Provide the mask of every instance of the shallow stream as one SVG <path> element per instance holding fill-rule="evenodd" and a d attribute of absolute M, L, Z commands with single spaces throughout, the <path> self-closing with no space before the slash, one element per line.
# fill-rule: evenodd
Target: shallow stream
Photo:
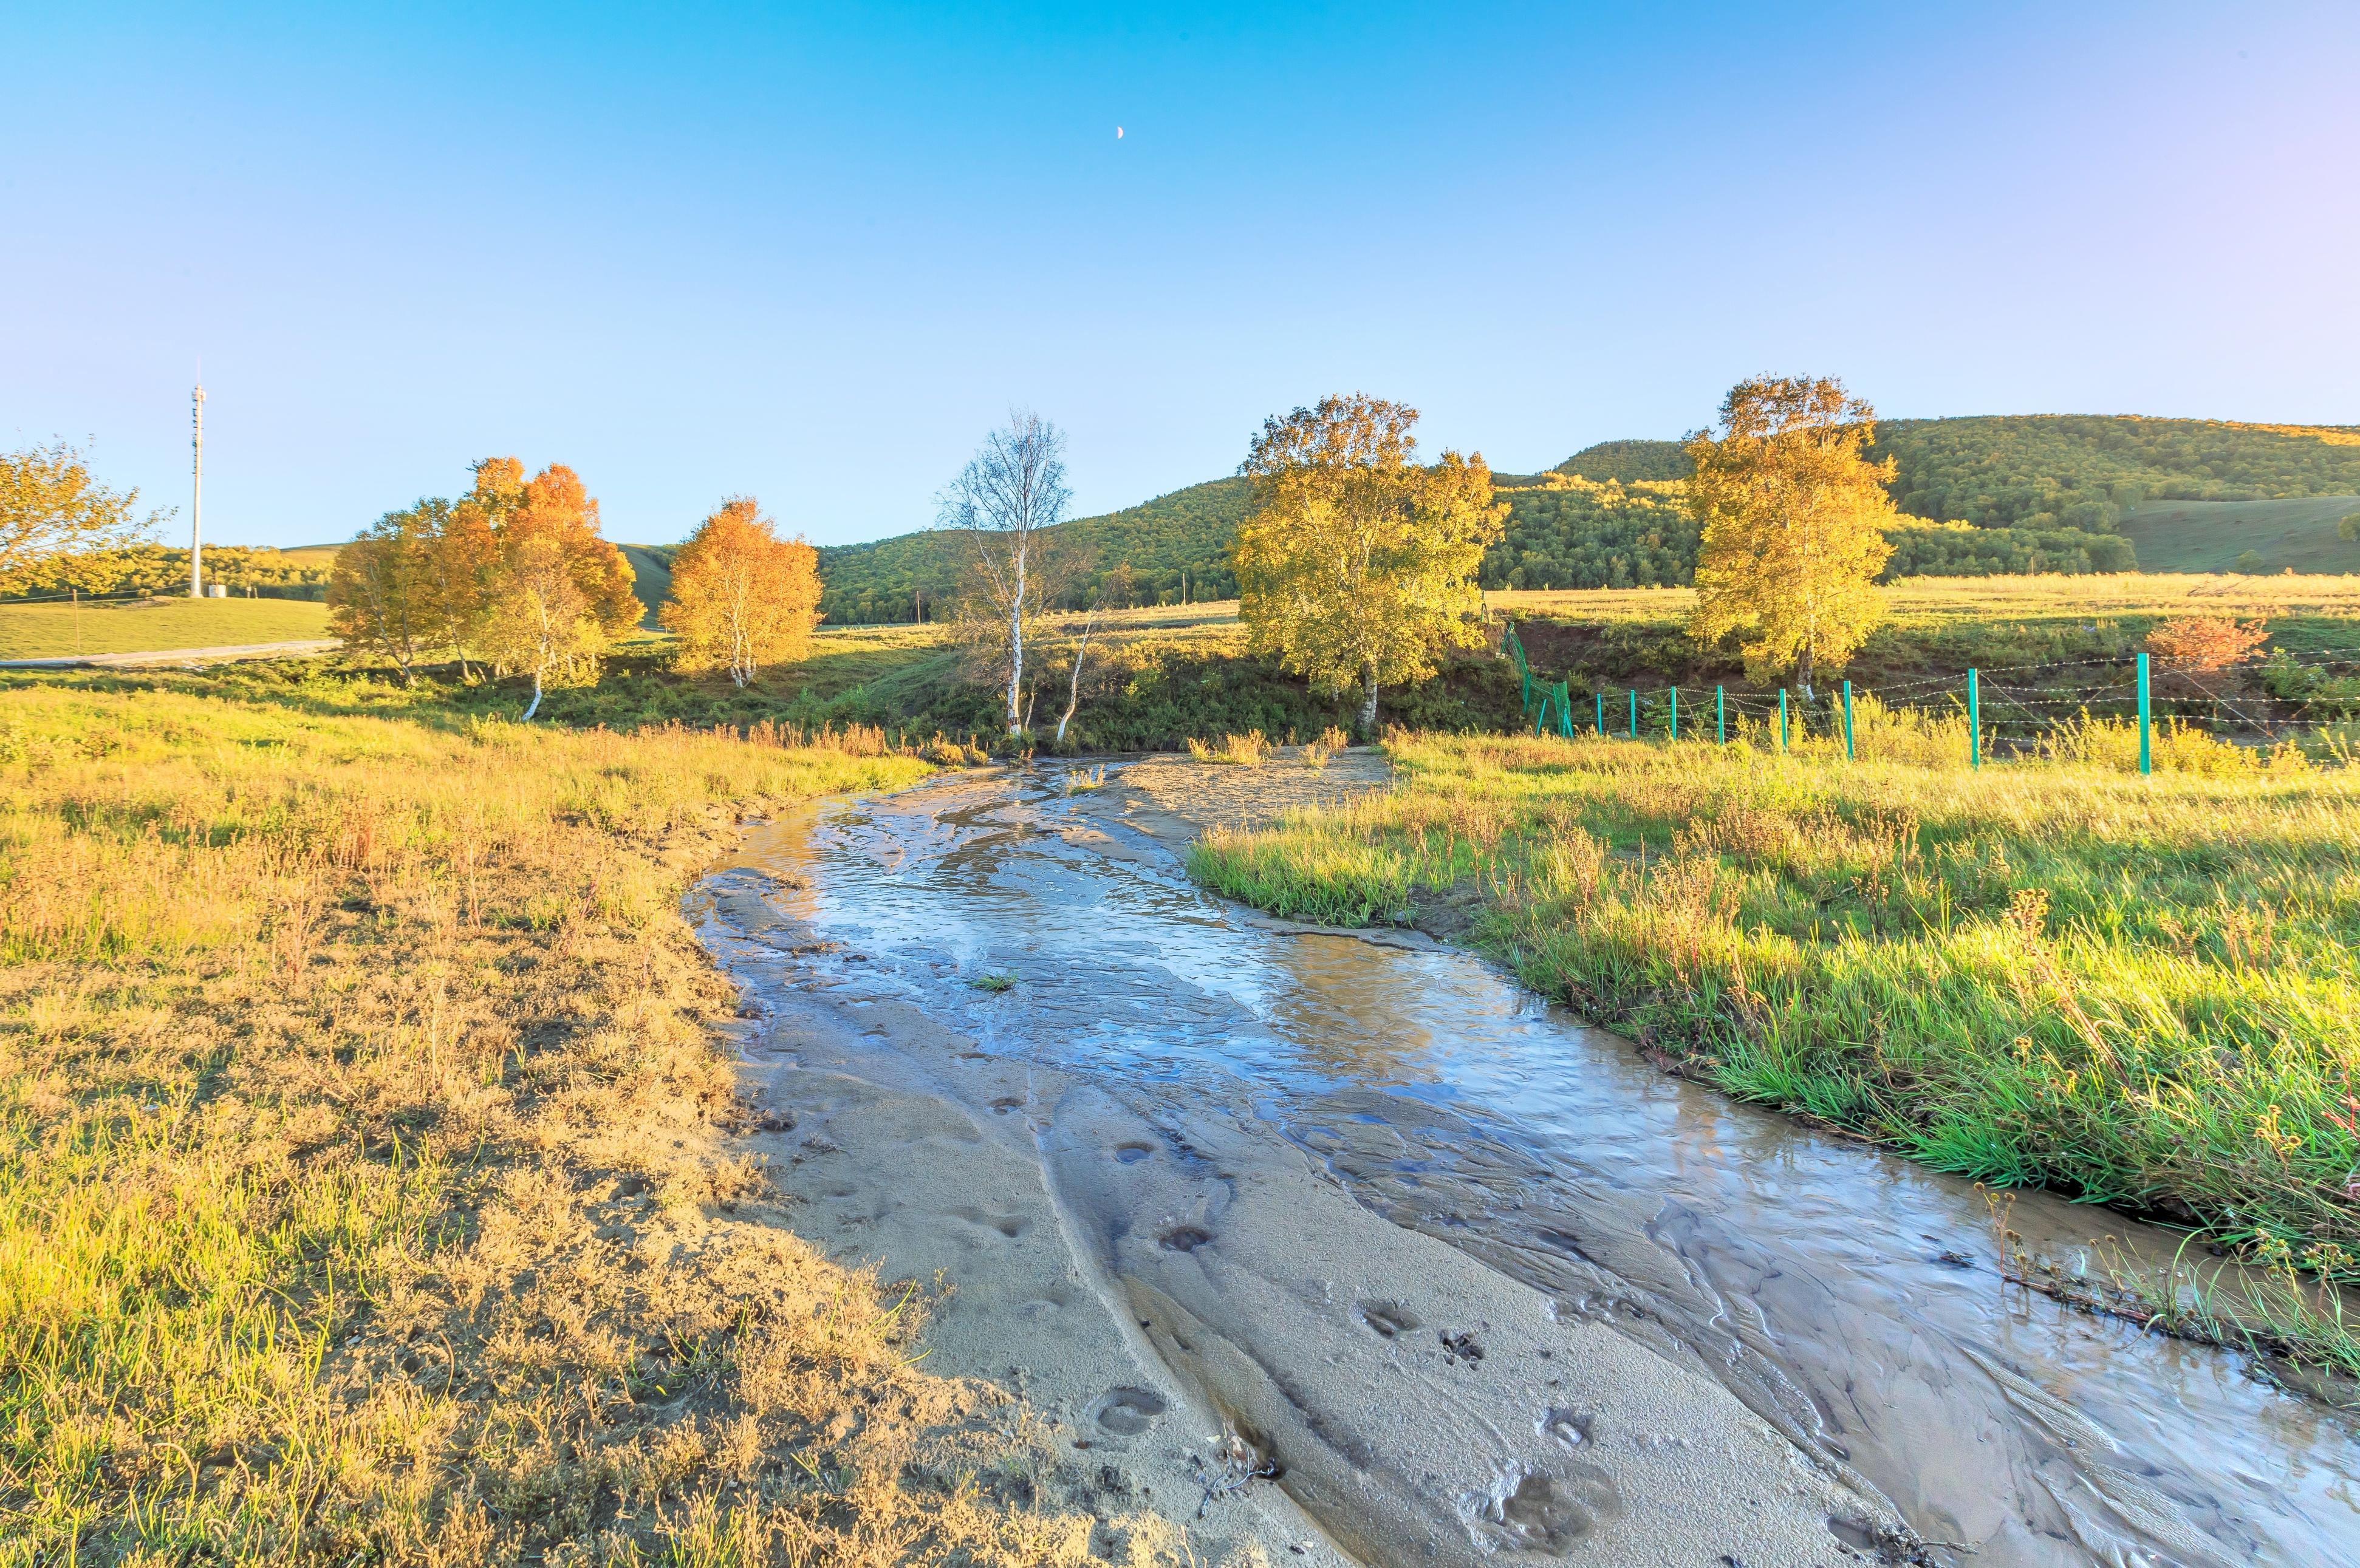
<path fill-rule="evenodd" d="M 916 1010 L 995 1061 L 1054 1070 L 1185 1150 L 1201 1106 L 1239 1104 L 1262 1134 L 1299 1152 L 1360 1206 L 1546 1294 L 1555 1317 L 1595 1322 L 1721 1385 L 1863 1496 L 1881 1497 L 1928 1542 L 1936 1563 L 2138 1564 L 2360 1563 L 2360 1452 L 2349 1417 L 2268 1386 L 2242 1357 L 2160 1338 L 2007 1286 L 1998 1276 L 1984 1197 L 1961 1182 L 1662 1074 L 1617 1037 L 1583 1027 L 1477 957 L 1420 942 L 1289 931 L 1204 895 L 1185 877 L 1169 823 L 1113 769 L 1105 788 L 1070 793 L 1052 769 L 953 778 L 886 798 L 833 804 L 756 829 L 741 858 L 709 881 L 708 934 L 726 963 L 781 1007 L 801 992 L 839 1009 Z M 2174 1238 L 2103 1213 L 2027 1193 L 2011 1221 L 2038 1248 L 2060 1257 L 2102 1233 L 2168 1253 Z M 1061 1160 L 1053 1105 L 1036 1138 L 1061 1201 L 1090 1213 L 1094 1166 Z M 758 903 L 783 921 L 774 931 L 742 912 Z M 1015 977 L 1004 993 L 974 985 L 990 975 Z M 1226 1329 L 1251 1341 L 1251 1312 Z"/>

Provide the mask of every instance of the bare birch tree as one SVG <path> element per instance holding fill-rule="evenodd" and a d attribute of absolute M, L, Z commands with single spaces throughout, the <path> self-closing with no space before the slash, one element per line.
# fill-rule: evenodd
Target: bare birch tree
<path fill-rule="evenodd" d="M 1126 563 L 1103 575 L 1087 607 L 1066 627 L 1072 638 L 1072 659 L 1069 679 L 1068 702 L 1057 723 L 1054 744 L 1062 746 L 1070 723 L 1077 709 L 1085 663 L 1093 637 L 1101 630 L 1109 610 L 1130 597 L 1131 572 Z"/>
<path fill-rule="evenodd" d="M 1026 621 L 1039 607 L 1036 577 L 1043 531 L 1062 521 L 1070 498 L 1062 459 L 1065 438 L 1055 426 L 1033 412 L 1012 411 L 1006 429 L 995 430 L 940 499 L 940 526 L 964 536 L 976 564 L 978 586 L 989 603 L 1007 670 L 1005 723 L 1011 737 L 1023 733 L 1027 715 L 1022 704 Z"/>

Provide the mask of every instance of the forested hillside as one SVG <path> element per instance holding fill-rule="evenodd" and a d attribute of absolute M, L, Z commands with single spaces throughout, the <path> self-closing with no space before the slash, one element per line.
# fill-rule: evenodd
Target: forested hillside
<path fill-rule="evenodd" d="M 1085 597 L 1106 572 L 1127 563 L 1133 572 L 1133 601 L 1150 604 L 1234 597 L 1238 589 L 1227 557 L 1248 508 L 1247 480 L 1232 476 L 1192 485 L 1121 511 L 1068 521 L 1051 532 L 1063 569 L 1055 573 L 1063 598 Z M 914 621 L 921 592 L 928 605 L 953 593 L 965 567 L 955 536 L 922 531 L 865 544 L 820 549 L 824 614 L 836 625 Z"/>
<path fill-rule="evenodd" d="M 2151 522 L 2159 503 L 2245 502 L 2360 495 L 2360 427 L 2300 427 L 2131 417 L 2041 415 L 1882 421 L 1874 454 L 1896 459 L 1895 499 L 1911 521 L 1895 531 L 1889 576 L 2120 572 L 2142 565 L 2139 546 L 2159 551 L 2147 566 L 2252 570 L 2333 570 L 2360 554 L 2333 533 L 2341 509 L 2219 506 Z M 1558 589 L 1688 584 L 1699 535 L 1678 496 L 1690 464 L 1679 441 L 1630 439 L 1587 446 L 1546 474 L 1496 476 L 1510 507 L 1503 540 L 1486 556 L 1480 577 L 1486 588 Z M 1249 502 L 1245 480 L 1232 477 L 1187 487 L 1131 508 L 1063 525 L 1057 537 L 1090 564 L 1077 583 L 1127 561 L 1136 575 L 1135 599 L 1151 604 L 1189 598 L 1205 601 L 1236 593 L 1227 556 Z M 921 588 L 929 602 L 955 589 L 959 566 L 944 537 L 920 533 L 821 552 L 827 615 L 836 622 L 910 621 Z"/>
<path fill-rule="evenodd" d="M 1894 456 L 1899 471 L 1891 488 L 1900 508 L 1909 515 L 1985 526 L 2112 531 L 2143 500 L 2245 501 L 2360 492 L 2360 427 L 2300 427 L 2131 417 L 2041 415 L 1884 421 L 1874 454 Z"/>
<path fill-rule="evenodd" d="M 1612 481 L 1623 484 L 1683 480 L 1692 474 L 1692 466 L 1680 442 L 1667 440 L 1619 440 L 1596 443 L 1579 452 L 1556 467 L 1554 472 L 1600 482 Z"/>
<path fill-rule="evenodd" d="M 1485 557 L 1480 581 L 1486 589 L 1523 589 L 1687 585 L 1693 576 L 1700 530 L 1685 507 L 1681 485 L 1672 482 L 1600 483 L 1559 472 L 1529 487 L 1503 490 L 1510 507 L 1503 538 Z M 1620 442 L 1624 447 L 1660 443 Z"/>

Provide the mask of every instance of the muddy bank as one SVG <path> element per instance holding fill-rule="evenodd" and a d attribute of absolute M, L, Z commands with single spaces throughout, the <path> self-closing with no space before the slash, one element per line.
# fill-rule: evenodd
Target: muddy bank
<path fill-rule="evenodd" d="M 745 1072 L 774 1128 L 750 1140 L 793 1203 L 795 1229 L 846 1261 L 880 1261 L 888 1277 L 946 1282 L 926 1334 L 931 1371 L 985 1377 L 1023 1397 L 1054 1433 L 1058 1461 L 1039 1481 L 1046 1499 L 1105 1514 L 1151 1507 L 1185 1526 L 1199 1555 L 1472 1564 L 1500 1552 L 1579 1552 L 1596 1563 L 1820 1563 L 1902 1531 L 1896 1517 L 1798 1450 L 1717 1384 L 1675 1367 L 1603 1323 L 1560 1317 L 1550 1297 L 1363 1206 L 1262 1116 L 1248 1084 L 1195 1097 L 1178 1123 L 1109 1082 L 1006 1051 L 1004 1029 L 1024 1000 L 978 992 L 972 1019 L 951 1020 L 875 983 L 872 959 L 834 941 L 798 908 L 797 823 L 755 833 L 741 866 L 708 884 L 707 940 L 768 1015 L 747 1041 Z M 1054 831 L 1117 855 L 1131 817 L 1148 830 L 1128 853 L 1151 855 L 1200 820 L 1248 820 L 1284 803 L 1381 785 L 1382 763 L 1361 754 L 1308 768 L 1218 769 L 1198 788 L 1175 765 L 1144 764 L 1137 786 L 1082 802 Z M 886 865 L 923 840 L 962 791 L 987 811 L 1006 808 L 1004 785 L 950 781 L 873 848 Z"/>
<path fill-rule="evenodd" d="M 1043 1494 L 1108 1516 L 1146 1506 L 1187 1525 L 1200 1560 L 1233 1553 L 1471 1563 L 1508 1551 L 1605 1563 L 1820 1563 L 1899 1553 L 1913 1538 L 1965 1543 L 1978 1563 L 2319 1562 L 2355 1541 L 2348 1432 L 2242 1380 L 2229 1358 L 2165 1348 L 2005 1291 L 1985 1266 L 1972 1193 L 1939 1177 L 1667 1079 L 1468 958 L 1407 932 L 1371 941 L 1280 931 L 1201 897 L 1174 852 L 1199 829 L 1383 784 L 1382 760 L 1361 752 L 1312 772 L 1290 758 L 1252 769 L 1149 758 L 1070 792 L 1060 772 L 965 777 L 763 826 L 697 896 L 705 940 L 761 1009 L 744 1070 L 774 1115 L 758 1145 L 797 1204 L 793 1225 L 839 1258 L 952 1286 L 929 1328 L 930 1365 L 1027 1394 L 1054 1439 Z M 2035 1200 L 2016 1218 L 2068 1246 L 2089 1216 Z"/>

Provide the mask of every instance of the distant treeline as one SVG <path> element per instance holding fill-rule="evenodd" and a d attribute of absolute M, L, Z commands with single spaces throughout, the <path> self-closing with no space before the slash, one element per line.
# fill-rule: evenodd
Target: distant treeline
<path fill-rule="evenodd" d="M 1896 459 L 1895 502 L 1915 521 L 1896 531 L 1889 576 L 2114 572 L 2135 569 L 2133 544 L 2117 531 L 2130 506 L 2154 500 L 2242 500 L 2360 493 L 2360 427 L 2302 427 L 2130 417 L 2040 415 L 1882 421 L 1873 455 Z M 1504 539 L 1485 557 L 1480 578 L 1486 588 L 1582 588 L 1688 584 L 1693 577 L 1699 532 L 1679 497 L 1690 464 L 1679 441 L 1622 439 L 1585 447 L 1545 475 L 1499 475 L 1510 509 Z M 1227 478 L 1188 487 L 1122 511 L 1068 523 L 1057 530 L 1091 566 L 1068 592 L 1076 596 L 1117 564 L 1132 567 L 1134 603 L 1155 604 L 1234 595 L 1229 553 L 1250 504 L 1245 480 Z M 922 595 L 928 606 L 955 595 L 964 566 L 952 539 L 921 533 L 821 551 L 825 612 L 836 622 L 911 621 Z"/>
<path fill-rule="evenodd" d="M 151 543 L 82 553 L 62 553 L 9 577 L 5 597 L 16 599 L 46 599 L 77 593 L 86 597 L 105 598 L 185 594 L 190 587 L 190 551 Z M 237 596 L 318 600 L 324 597 L 330 573 L 327 557 L 318 551 L 296 555 L 272 549 L 224 545 L 204 547 L 201 569 L 206 587 L 220 584 Z"/>

